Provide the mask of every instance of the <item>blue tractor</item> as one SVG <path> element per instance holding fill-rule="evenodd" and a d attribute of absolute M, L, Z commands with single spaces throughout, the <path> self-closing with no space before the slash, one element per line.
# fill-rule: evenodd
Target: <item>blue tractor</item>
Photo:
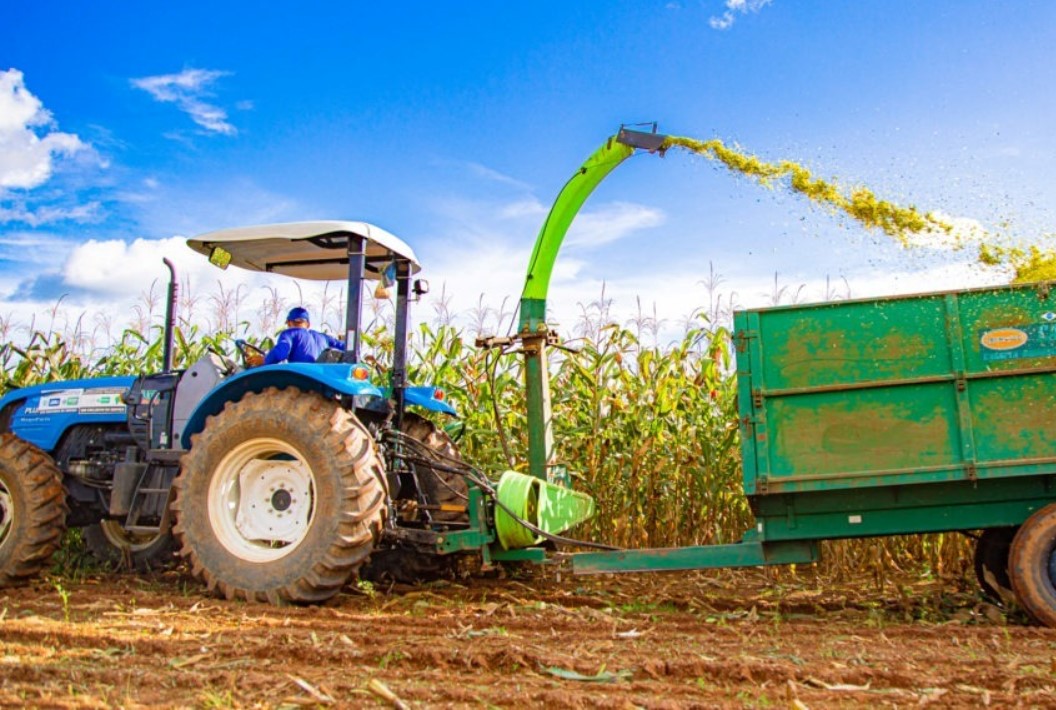
<path fill-rule="evenodd" d="M 60 544 L 66 527 L 82 527 L 89 550 L 145 568 L 183 557 L 196 577 L 225 597 L 281 603 L 318 603 L 336 594 L 357 572 L 408 580 L 433 575 L 451 558 L 438 555 L 438 539 L 469 527 L 467 483 L 458 472 L 459 452 L 446 433 L 409 406 L 453 416 L 455 411 L 435 388 L 407 386 L 408 305 L 427 291 L 427 283 L 413 278 L 420 268 L 410 247 L 387 231 L 363 222 L 319 221 L 231 229 L 201 235 L 187 243 L 213 263 L 310 280 L 346 280 L 345 350 L 325 350 L 317 362 L 250 367 L 252 346 L 238 340 L 242 364 L 214 351 L 183 371 L 171 367 L 176 284 L 172 263 L 162 373 L 50 383 L 8 392 L 0 402 L 0 586 L 36 576 Z M 360 331 L 364 280 L 396 286 L 393 363 L 382 387 L 361 356 Z"/>

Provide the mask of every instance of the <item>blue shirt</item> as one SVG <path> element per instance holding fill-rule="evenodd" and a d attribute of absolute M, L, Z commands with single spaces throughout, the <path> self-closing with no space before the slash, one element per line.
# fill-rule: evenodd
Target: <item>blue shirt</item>
<path fill-rule="evenodd" d="M 328 348 L 332 348 L 345 351 L 345 343 L 329 335 L 306 328 L 293 327 L 287 329 L 280 333 L 273 348 L 265 355 L 264 364 L 269 365 L 287 361 L 305 363 L 315 362 L 321 352 Z"/>

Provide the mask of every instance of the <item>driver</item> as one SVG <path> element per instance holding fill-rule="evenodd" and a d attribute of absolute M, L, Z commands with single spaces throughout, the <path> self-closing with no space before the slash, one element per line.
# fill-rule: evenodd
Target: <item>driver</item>
<path fill-rule="evenodd" d="M 267 365 L 285 362 L 298 363 L 308 363 L 315 362 L 321 352 L 328 348 L 345 351 L 345 343 L 332 336 L 310 329 L 310 320 L 308 311 L 302 307 L 295 307 L 289 313 L 286 320 L 287 328 L 278 335 L 274 347 L 263 355 L 254 353 L 249 360 L 249 366 Z"/>

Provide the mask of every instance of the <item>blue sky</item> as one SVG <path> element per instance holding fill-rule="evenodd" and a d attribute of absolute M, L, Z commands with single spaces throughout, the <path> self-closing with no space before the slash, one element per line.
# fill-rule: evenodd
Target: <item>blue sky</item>
<path fill-rule="evenodd" d="M 252 319 L 271 282 L 212 270 L 175 239 L 218 228 L 273 221 L 346 217 L 378 223 L 415 246 L 434 289 L 421 315 L 433 315 L 443 286 L 450 310 L 463 315 L 482 299 L 493 308 L 518 294 L 533 239 L 557 191 L 581 162 L 623 123 L 658 121 L 663 132 L 734 142 L 766 159 L 791 158 L 846 186 L 865 184 L 881 195 L 1041 244 L 1056 231 L 1055 91 L 1056 4 L 1044 2 L 682 0 L 673 2 L 313 3 L 268 6 L 257 3 L 19 3 L 5 10 L 0 36 L 0 321 L 24 324 L 60 302 L 67 323 L 83 313 L 119 328 L 134 318 L 165 254 L 176 260 L 207 312 L 219 288 L 242 293 L 241 317 Z M 571 233 L 550 293 L 556 319 L 569 328 L 604 286 L 617 318 L 626 319 L 639 302 L 672 324 L 711 298 L 703 282 L 713 270 L 724 277 L 719 290 L 742 306 L 766 305 L 777 287 L 808 301 L 825 297 L 826 281 L 858 297 L 1001 282 L 1005 275 L 970 266 L 971 254 L 928 249 L 906 252 L 779 189 L 766 191 L 701 159 L 673 152 L 666 157 L 637 156 L 600 186 Z M 283 290 L 286 301 L 321 299 Z"/>

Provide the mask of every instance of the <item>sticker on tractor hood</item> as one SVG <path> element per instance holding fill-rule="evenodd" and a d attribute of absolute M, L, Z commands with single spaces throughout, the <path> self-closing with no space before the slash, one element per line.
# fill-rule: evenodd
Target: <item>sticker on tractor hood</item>
<path fill-rule="evenodd" d="M 124 412 L 126 408 L 121 396 L 125 390 L 121 388 L 108 387 L 87 389 L 83 388 L 43 391 L 36 408 L 27 410 L 27 413 L 47 414 L 75 412 L 88 414 L 93 413 L 109 413 Z"/>
<path fill-rule="evenodd" d="M 993 328 L 979 331 L 979 341 L 981 348 L 981 356 L 984 361 L 994 361 L 1056 356 L 1056 323 L 1040 323 L 1034 324 Z"/>

